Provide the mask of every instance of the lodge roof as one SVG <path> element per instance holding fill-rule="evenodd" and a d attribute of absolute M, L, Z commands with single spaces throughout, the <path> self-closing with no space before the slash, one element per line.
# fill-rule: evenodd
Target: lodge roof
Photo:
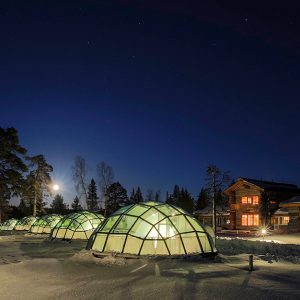
<path fill-rule="evenodd" d="M 239 178 L 241 179 L 248 182 L 260 187 L 265 190 L 277 188 L 275 189 L 298 189 L 297 185 L 293 184 L 279 182 L 269 181 L 260 180 L 247 178 Z"/>
<path fill-rule="evenodd" d="M 225 193 L 231 191 L 229 190 L 234 190 L 240 187 L 242 183 L 246 183 L 254 185 L 265 191 L 295 191 L 299 190 L 297 185 L 293 184 L 278 182 L 261 180 L 242 177 L 238 178 L 236 182 L 230 186 L 225 190 Z"/>
<path fill-rule="evenodd" d="M 297 196 L 293 197 L 287 200 L 281 202 L 280 205 L 291 204 L 300 204 L 300 196 Z"/>
<path fill-rule="evenodd" d="M 194 213 L 194 215 L 212 215 L 213 211 L 212 206 L 208 206 L 200 210 L 196 210 Z M 225 215 L 229 214 L 230 210 L 229 207 L 225 206 L 226 207 L 218 205 L 216 207 L 216 214 L 219 215 Z"/>

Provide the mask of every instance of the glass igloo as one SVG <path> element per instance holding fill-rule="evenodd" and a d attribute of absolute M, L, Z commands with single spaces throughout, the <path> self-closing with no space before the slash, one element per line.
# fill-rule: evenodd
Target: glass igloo
<path fill-rule="evenodd" d="M 28 231 L 33 223 L 38 219 L 37 217 L 29 216 L 23 218 L 17 222 L 15 227 L 14 229 L 18 231 Z"/>
<path fill-rule="evenodd" d="M 98 252 L 112 252 L 136 255 L 177 255 L 205 253 L 217 253 L 212 236 L 207 229 L 200 225 L 194 217 L 181 209 L 172 205 L 168 204 L 153 202 L 145 202 L 124 207 L 120 209 L 113 214 L 100 226 L 95 231 L 88 242 L 87 249 L 91 249 Z"/>
<path fill-rule="evenodd" d="M 33 223 L 29 231 L 30 233 L 34 233 L 43 234 L 43 233 L 50 234 L 51 231 L 55 226 L 62 218 L 62 216 L 57 214 L 50 214 L 41 217 Z"/>
<path fill-rule="evenodd" d="M 18 220 L 14 218 L 10 218 L 12 219 L 7 220 L 0 225 L 0 230 L 2 231 L 6 231 L 13 230 L 18 221 Z"/>
<path fill-rule="evenodd" d="M 51 239 L 57 238 L 70 240 L 71 239 L 88 239 L 96 228 L 103 222 L 104 218 L 102 215 L 87 211 L 83 211 L 81 212 L 73 213 L 61 219 L 56 225 L 53 229 L 50 235 Z"/>

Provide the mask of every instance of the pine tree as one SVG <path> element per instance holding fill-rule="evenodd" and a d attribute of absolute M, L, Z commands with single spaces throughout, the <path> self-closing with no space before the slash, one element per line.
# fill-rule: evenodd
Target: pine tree
<path fill-rule="evenodd" d="M 20 212 L 20 216 L 22 217 L 26 216 L 31 215 L 32 210 L 30 206 L 29 206 L 23 198 L 20 199 L 20 203 L 18 207 L 18 208 Z"/>
<path fill-rule="evenodd" d="M 228 202 L 228 200 L 226 196 L 223 192 L 222 189 L 220 189 L 217 191 L 216 198 L 216 204 L 220 206 L 225 206 Z"/>
<path fill-rule="evenodd" d="M 263 192 L 261 196 L 261 200 L 259 210 L 260 208 L 261 220 L 262 226 L 268 226 L 270 222 L 270 202 L 269 195 L 265 192 Z"/>
<path fill-rule="evenodd" d="M 81 204 L 80 205 L 80 201 L 78 197 L 79 196 L 76 196 L 73 201 L 71 205 L 72 208 L 74 212 L 82 211 L 83 210 Z"/>
<path fill-rule="evenodd" d="M 44 197 L 46 197 L 51 194 L 50 186 L 51 180 L 50 174 L 53 170 L 53 167 L 47 163 L 43 155 L 38 155 L 30 158 L 31 163 L 31 167 L 35 168 L 30 172 L 29 177 L 33 184 L 34 190 L 33 214 L 35 216 L 40 213 L 42 209 L 45 204 L 43 201 Z"/>
<path fill-rule="evenodd" d="M 177 205 L 180 193 L 180 189 L 178 185 L 177 184 L 174 186 L 173 193 L 173 194 L 168 195 L 168 199 L 166 201 L 167 204 Z"/>
<path fill-rule="evenodd" d="M 207 191 L 205 188 L 202 188 L 198 196 L 198 198 L 196 204 L 196 210 L 201 210 L 203 209 L 208 205 L 209 199 Z"/>
<path fill-rule="evenodd" d="M 50 205 L 53 211 L 53 213 L 64 214 L 66 211 L 66 207 L 67 209 L 65 202 L 64 204 L 64 199 L 62 195 L 58 194 L 57 194 Z"/>
<path fill-rule="evenodd" d="M 135 195 L 134 199 L 134 203 L 140 203 L 144 201 L 142 193 L 140 187 L 138 187 L 136 192 Z"/>
<path fill-rule="evenodd" d="M 194 210 L 194 201 L 190 194 L 187 190 L 182 188 L 177 197 L 177 201 L 175 205 L 190 213 L 192 213 Z"/>
<path fill-rule="evenodd" d="M 88 188 L 88 192 L 87 205 L 88 210 L 94 211 L 99 209 L 98 205 L 98 201 L 96 201 L 100 198 L 97 195 L 97 188 L 96 183 L 94 179 L 92 179 Z"/>
<path fill-rule="evenodd" d="M 128 200 L 127 192 L 125 188 L 118 182 L 115 182 L 108 187 L 106 191 L 105 212 L 106 216 L 107 216 L 114 212 L 121 207 L 127 205 L 129 201 Z"/>
<path fill-rule="evenodd" d="M 133 187 L 133 189 L 130 196 L 129 201 L 130 204 L 134 204 L 135 202 L 135 193 L 136 195 L 135 190 Z"/>
<path fill-rule="evenodd" d="M 160 191 L 158 191 L 155 193 L 155 197 L 154 195 L 155 202 L 160 202 Z"/>
<path fill-rule="evenodd" d="M 27 167 L 23 160 L 27 150 L 19 144 L 19 139 L 17 130 L 14 128 L 9 128 L 5 129 L 0 127 L 0 224 L 2 220 L 6 215 L 9 210 L 9 199 L 14 195 L 19 195 L 20 193 L 23 181 L 23 173 L 27 171 Z"/>

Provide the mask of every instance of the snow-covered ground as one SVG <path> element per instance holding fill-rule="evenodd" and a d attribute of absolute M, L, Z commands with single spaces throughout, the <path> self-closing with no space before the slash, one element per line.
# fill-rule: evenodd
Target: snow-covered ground
<path fill-rule="evenodd" d="M 163 259 L 159 258 L 145 259 L 127 259 L 114 257 L 96 258 L 88 251 L 84 250 L 86 243 L 81 241 L 69 242 L 56 241 L 52 242 L 43 237 L 38 237 L 19 234 L 13 235 L 0 236 L 0 299 L 94 299 L 241 299 L 299 299 L 300 273 L 300 265 L 284 259 L 285 254 L 292 255 L 290 250 L 281 250 L 278 261 L 273 254 L 259 253 L 255 254 L 254 264 L 255 268 L 253 272 L 248 272 L 248 251 L 259 248 L 252 253 L 261 252 L 261 246 L 253 247 L 260 242 L 246 241 L 240 241 L 253 246 L 233 244 L 237 241 L 227 240 L 218 240 L 219 249 L 221 253 L 216 259 L 204 259 L 197 257 L 188 257 L 180 259 Z M 296 258 L 299 248 L 295 248 L 292 253 Z M 234 253 L 234 247 L 245 247 Z M 290 245 L 279 245 L 284 248 Z"/>
<path fill-rule="evenodd" d="M 296 244 L 300 245 L 300 233 L 291 233 L 289 234 L 276 234 L 268 235 L 265 237 L 264 238 L 265 241 L 273 242 L 285 244 Z M 245 239 L 252 240 L 262 240 L 264 239 L 260 236 L 261 237 L 251 237 Z"/>

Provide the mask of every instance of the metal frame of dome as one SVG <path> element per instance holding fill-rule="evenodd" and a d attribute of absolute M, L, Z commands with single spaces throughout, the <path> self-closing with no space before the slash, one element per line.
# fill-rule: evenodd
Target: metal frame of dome
<path fill-rule="evenodd" d="M 102 215 L 87 211 L 83 211 L 70 214 L 61 219 L 51 231 L 50 236 L 53 239 L 57 238 L 69 240 L 74 239 L 88 239 L 93 232 L 105 219 Z M 89 228 L 84 228 L 87 224 Z"/>
<path fill-rule="evenodd" d="M 9 219 L 4 222 L 0 225 L 0 231 L 6 231 L 13 230 L 16 225 L 18 221 L 18 219 L 12 218 L 10 219 Z"/>
<path fill-rule="evenodd" d="M 17 222 L 15 227 L 14 230 L 21 231 L 28 231 L 33 223 L 39 218 L 31 216 L 26 216 Z"/>
<path fill-rule="evenodd" d="M 194 217 L 180 208 L 170 204 L 151 202 L 134 204 L 121 208 L 113 214 L 100 226 L 95 231 L 88 241 L 87 248 L 100 252 L 113 252 L 125 254 L 140 255 L 180 255 L 198 253 L 206 254 L 217 252 L 214 244 L 213 237 L 205 227 L 201 225 Z"/>
<path fill-rule="evenodd" d="M 64 217 L 58 214 L 48 214 L 50 215 L 45 215 L 36 220 L 31 226 L 29 230 L 30 233 L 37 234 L 41 234 L 45 233 L 46 234 L 50 234 L 52 229 L 53 229 L 58 222 Z"/>

